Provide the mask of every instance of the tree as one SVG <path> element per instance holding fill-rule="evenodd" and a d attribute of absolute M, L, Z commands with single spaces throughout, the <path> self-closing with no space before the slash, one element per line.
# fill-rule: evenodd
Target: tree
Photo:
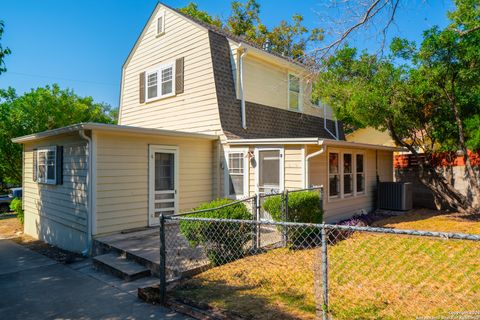
<path fill-rule="evenodd" d="M 20 184 L 22 163 L 21 146 L 13 143 L 10 139 L 20 136 L 57 128 L 81 122 L 90 122 L 113 123 L 112 113 L 113 109 L 108 105 L 101 103 L 95 103 L 91 97 L 80 97 L 70 89 L 61 90 L 57 84 L 42 88 L 38 88 L 22 95 L 18 96 L 13 88 L 5 90 L 0 90 L 0 181 L 16 184 Z"/>
<path fill-rule="evenodd" d="M 205 11 L 199 10 L 197 4 L 193 2 L 189 2 L 185 7 L 179 9 L 179 11 L 185 14 L 195 18 L 205 23 L 213 25 L 219 28 L 223 27 L 222 26 L 222 23 L 220 19 L 220 18 L 211 16 Z"/>
<path fill-rule="evenodd" d="M 1 42 L 0 45 L 0 75 L 5 72 L 6 72 L 6 69 L 4 60 L 7 55 L 11 54 L 11 51 L 8 47 L 4 48 L 3 48 Z M 0 22 L 0 40 L 2 40 L 2 38 L 4 30 L 4 23 L 1 19 Z"/>
<path fill-rule="evenodd" d="M 435 27 L 425 31 L 422 43 L 419 47 L 407 40 L 397 38 L 392 41 L 390 55 L 382 57 L 365 53 L 358 54 L 355 49 L 345 46 L 334 55 L 326 59 L 325 70 L 320 73 L 316 86 L 315 93 L 323 102 L 331 105 L 339 118 L 359 127 L 369 126 L 382 130 L 387 130 L 398 145 L 405 147 L 416 156 L 420 166 L 420 179 L 436 196 L 441 201 L 449 207 L 464 211 L 478 210 L 480 193 L 479 182 L 479 174 L 474 169 L 469 156 L 469 150 L 480 150 L 480 29 L 473 31 L 479 17 L 471 12 L 478 12 L 478 1 L 466 0 L 456 0 L 457 10 L 448 14 L 453 23 L 443 30 Z M 453 182 L 440 172 L 436 163 L 439 154 L 455 154 L 460 149 L 465 162 L 465 175 L 469 183 L 470 195 L 464 196 L 455 189 Z M 422 152 L 427 156 L 424 158 L 420 156 Z M 477 6 L 470 6 L 474 1 Z"/>
<path fill-rule="evenodd" d="M 180 11 L 204 22 L 209 23 L 225 30 L 237 36 L 243 37 L 258 46 L 270 51 L 298 60 L 304 60 L 306 50 L 308 44 L 323 40 L 323 29 L 315 28 L 310 30 L 303 25 L 303 16 L 296 14 L 292 16 L 292 22 L 288 22 L 283 20 L 276 26 L 270 29 L 260 20 L 260 4 L 255 0 L 248 0 L 244 3 L 235 0 L 231 4 L 232 10 L 224 25 L 218 17 L 212 18 L 207 12 L 199 10 L 195 3 L 190 3 L 185 7 L 179 9 Z"/>

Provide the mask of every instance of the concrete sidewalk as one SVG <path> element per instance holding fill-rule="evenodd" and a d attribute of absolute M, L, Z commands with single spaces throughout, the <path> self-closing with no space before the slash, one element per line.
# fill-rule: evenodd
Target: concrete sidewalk
<path fill-rule="evenodd" d="M 5 319 L 159 319 L 186 320 L 191 318 L 177 314 L 167 309 L 145 303 L 129 292 L 106 281 L 102 281 L 101 277 L 95 277 L 88 273 L 60 264 L 53 260 L 25 248 L 9 240 L 0 240 L 0 318 Z"/>

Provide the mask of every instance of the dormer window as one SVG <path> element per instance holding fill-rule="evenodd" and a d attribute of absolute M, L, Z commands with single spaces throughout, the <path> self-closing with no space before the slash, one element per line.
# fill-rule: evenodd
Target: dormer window
<path fill-rule="evenodd" d="M 157 36 L 160 36 L 164 34 L 165 32 L 165 12 L 164 12 L 160 14 L 160 15 L 157 19 Z"/>
<path fill-rule="evenodd" d="M 301 107 L 300 82 L 300 78 L 292 74 L 288 74 L 288 104 L 289 110 L 294 111 L 301 111 Z"/>

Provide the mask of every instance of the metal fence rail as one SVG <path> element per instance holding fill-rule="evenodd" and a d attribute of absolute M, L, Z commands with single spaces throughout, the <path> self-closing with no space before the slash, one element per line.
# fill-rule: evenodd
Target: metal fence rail
<path fill-rule="evenodd" d="M 449 317 L 480 309 L 480 235 L 309 223 L 297 223 L 298 208 L 290 207 L 290 195 L 296 192 L 307 191 L 318 192 L 318 209 L 323 209 L 323 187 L 257 195 L 239 200 L 214 208 L 188 212 L 161 218 L 160 233 L 166 221 L 178 231 L 160 239 L 161 296 L 165 298 L 167 281 L 174 281 L 178 285 L 169 294 L 198 304 L 230 309 L 248 318 L 262 318 L 263 309 L 268 308 L 271 318 L 302 318 L 345 319 L 386 318 L 397 319 L 417 317 Z M 249 209 L 252 218 L 245 220 L 205 218 L 207 212 L 218 211 L 235 206 Z M 274 220 L 265 203 L 275 199 L 281 207 Z"/>
<path fill-rule="evenodd" d="M 161 294 L 166 295 L 166 284 L 170 281 L 175 281 L 176 285 L 168 294 L 180 299 L 231 310 L 248 318 L 261 319 L 264 312 L 268 312 L 271 318 L 286 319 L 300 318 L 307 319 L 406 319 L 428 317 L 461 319 L 461 315 L 470 315 L 480 310 L 480 235 L 337 225 L 251 220 L 217 219 L 186 216 L 161 216 L 160 233 L 167 220 L 178 228 L 178 234 L 160 238 L 161 272 Z M 263 229 L 274 230 L 269 234 L 262 234 L 268 244 L 261 246 L 256 241 L 256 230 Z M 276 234 L 287 234 L 287 241 Z"/>

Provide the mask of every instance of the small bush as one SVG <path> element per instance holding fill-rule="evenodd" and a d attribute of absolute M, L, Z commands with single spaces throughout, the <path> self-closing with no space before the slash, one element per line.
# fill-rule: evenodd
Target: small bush
<path fill-rule="evenodd" d="M 321 223 L 323 218 L 323 212 L 320 206 L 320 194 L 314 191 L 302 191 L 300 192 L 293 192 L 288 194 L 288 216 L 286 220 L 289 222 L 314 223 Z M 314 242 L 319 239 L 319 229 L 317 228 L 292 227 L 288 229 L 288 238 L 291 244 L 295 246 L 306 246 L 315 244 Z M 265 210 L 269 212 L 275 221 L 283 221 L 282 203 L 283 199 L 282 195 L 268 197 L 263 204 Z"/>
<path fill-rule="evenodd" d="M 15 212 L 18 219 L 23 225 L 24 223 L 24 212 L 22 206 L 22 200 L 18 198 L 14 198 L 10 204 L 10 209 Z"/>
<path fill-rule="evenodd" d="M 292 222 L 315 223 L 322 223 L 323 213 L 320 207 L 320 197 L 318 193 L 313 191 L 302 191 L 300 192 L 293 192 L 288 194 L 288 217 L 287 221 Z M 263 205 L 265 210 L 269 212 L 275 221 L 282 221 L 282 195 L 267 197 Z"/>
<path fill-rule="evenodd" d="M 180 223 L 180 231 L 187 239 L 192 247 L 200 245 L 204 246 L 209 259 L 214 266 L 225 264 L 241 258 L 245 255 L 245 244 L 252 239 L 252 226 L 248 224 L 243 224 L 227 222 L 215 222 L 193 221 L 182 220 Z M 252 216 L 244 203 L 239 203 L 234 205 L 216 210 L 208 211 L 187 216 L 190 217 L 209 218 L 222 219 L 230 219 L 251 220 Z M 204 203 L 194 209 L 195 211 L 214 208 L 233 202 L 229 199 L 219 199 L 208 203 Z"/>

